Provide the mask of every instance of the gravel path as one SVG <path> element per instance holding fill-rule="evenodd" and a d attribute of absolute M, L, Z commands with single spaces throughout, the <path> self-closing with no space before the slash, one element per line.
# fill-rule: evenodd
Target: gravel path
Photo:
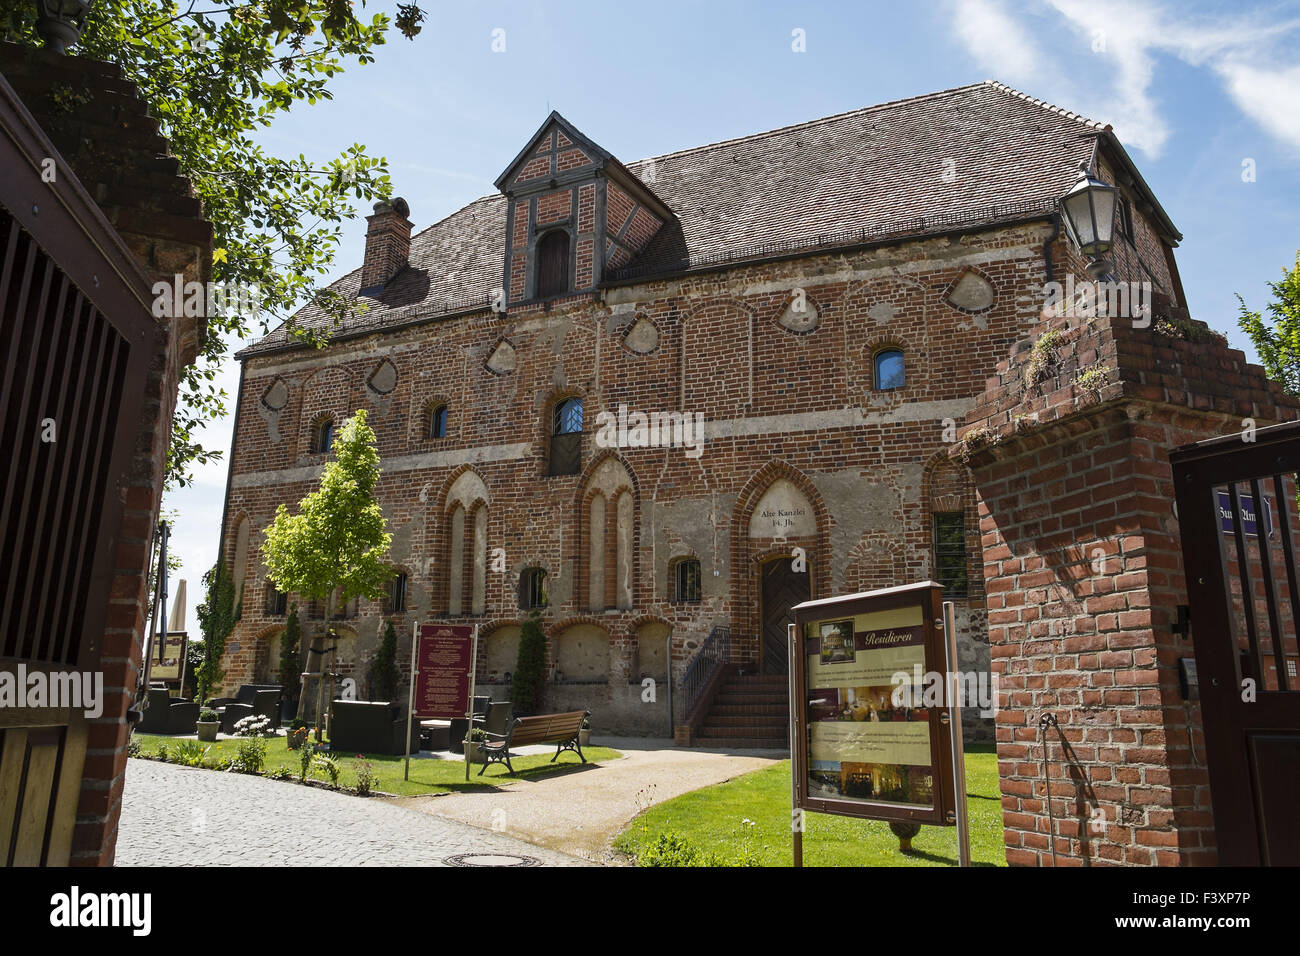
<path fill-rule="evenodd" d="M 128 766 L 116 854 L 116 865 L 273 866 L 444 866 L 456 854 L 475 854 L 475 865 L 518 865 L 518 857 L 529 857 L 544 865 L 584 865 L 584 861 L 561 852 L 534 846 L 508 835 L 395 805 L 400 801 L 382 798 L 360 798 L 318 788 L 245 775 L 190 768 L 131 758 Z"/>
<path fill-rule="evenodd" d="M 488 770 L 500 792 L 468 792 L 443 795 L 398 798 L 390 802 L 434 816 L 495 830 L 498 834 L 520 838 L 539 847 L 555 849 L 601 863 L 622 862 L 622 857 L 609 848 L 611 840 L 645 807 L 700 788 L 716 784 L 789 757 L 788 752 L 767 750 L 728 750 L 708 751 L 675 747 L 670 740 L 597 737 L 592 744 L 620 750 L 626 757 L 536 779 L 510 781 L 503 768 Z M 560 761 L 572 760 L 572 754 L 564 754 Z"/>

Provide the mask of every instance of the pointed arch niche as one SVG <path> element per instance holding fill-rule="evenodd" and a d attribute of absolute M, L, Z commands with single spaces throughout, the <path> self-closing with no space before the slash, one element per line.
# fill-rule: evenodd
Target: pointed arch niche
<path fill-rule="evenodd" d="M 577 537 L 579 544 L 579 581 L 583 589 L 583 606 L 592 612 L 609 609 L 630 610 L 634 604 L 638 509 L 636 484 L 624 461 L 611 454 L 600 459 L 592 466 L 583 482 L 579 507 L 576 511 L 580 525 Z"/>
<path fill-rule="evenodd" d="M 443 517 L 446 578 L 446 603 L 448 616 L 483 615 L 486 609 L 487 530 L 489 501 L 487 488 L 481 476 L 471 468 L 466 468 L 451 481 L 444 498 Z"/>
<path fill-rule="evenodd" d="M 732 658 L 738 662 L 761 662 L 763 568 L 777 559 L 789 559 L 792 572 L 800 554 L 806 565 L 808 596 L 815 599 L 830 594 L 830 558 L 828 514 L 823 499 L 810 479 L 790 464 L 775 459 L 760 469 L 746 482 L 738 495 L 731 525 L 731 601 L 736 610 L 732 624 Z M 772 672 L 782 672 L 785 668 L 778 663 Z"/>

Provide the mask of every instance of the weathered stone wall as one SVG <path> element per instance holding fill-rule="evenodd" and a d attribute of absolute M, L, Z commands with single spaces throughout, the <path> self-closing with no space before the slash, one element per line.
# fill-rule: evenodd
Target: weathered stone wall
<path fill-rule="evenodd" d="M 610 643 L 607 685 L 555 684 L 556 695 L 598 697 L 624 727 L 657 734 L 668 725 L 650 707 L 621 703 L 646 621 L 672 630 L 672 673 L 677 680 L 712 625 L 730 624 L 736 661 L 758 659 L 761 562 L 805 549 L 815 597 L 923 579 L 932 573 L 932 514 L 939 509 L 967 513 L 971 595 L 960 603 L 963 664 L 988 666 L 973 486 L 945 452 L 988 371 L 1038 316 L 1048 223 L 848 253 L 749 265 L 692 277 L 612 288 L 600 302 L 578 296 L 557 304 L 464 315 L 336 344 L 324 352 L 301 350 L 251 356 L 246 361 L 228 505 L 227 549 L 243 517 L 252 523 L 245 616 L 228 645 L 227 684 L 256 678 L 278 621 L 262 613 L 266 584 L 259 536 L 282 501 L 291 505 L 312 490 L 324 457 L 309 452 L 310 425 L 325 413 L 340 421 L 356 408 L 368 409 L 383 461 L 379 495 L 394 535 L 392 560 L 411 575 L 407 613 L 394 616 L 399 632 L 409 634 L 410 620 L 446 617 L 454 571 L 464 596 L 472 591 L 471 555 L 451 552 L 456 481 L 472 473 L 486 514 L 487 568 L 480 621 L 485 633 L 518 625 L 518 574 L 531 566 L 546 570 L 550 604 L 543 616 L 554 654 L 572 627 L 599 626 Z M 702 413 L 708 437 L 702 448 L 598 448 L 597 415 L 631 411 Z M 552 409 L 575 394 L 586 401 L 581 476 L 546 475 Z M 357 618 L 344 622 L 356 635 L 354 667 L 360 677 L 377 644 L 384 605 L 362 600 Z M 673 602 L 672 565 L 684 555 L 701 560 L 703 595 L 698 605 Z M 908 364 L 905 388 L 875 390 L 873 355 L 884 346 L 902 347 Z M 446 438 L 425 438 L 427 408 L 445 401 L 449 409 Z M 616 587 L 619 548 L 630 544 L 628 591 Z M 485 365 L 506 342 L 514 363 L 504 374 Z M 984 294 L 952 306 L 952 290 L 962 282 Z M 805 512 L 774 526 L 762 513 Z M 505 572 L 491 569 L 495 548 L 504 550 Z M 487 680 L 490 654 L 481 660 L 479 680 Z M 967 726 L 978 737 L 981 725 L 972 711 Z M 390 363 L 395 375 L 376 375 L 380 363 Z M 604 563 L 593 578 L 592 554 Z M 605 509 L 593 523 L 592 501 Z"/>

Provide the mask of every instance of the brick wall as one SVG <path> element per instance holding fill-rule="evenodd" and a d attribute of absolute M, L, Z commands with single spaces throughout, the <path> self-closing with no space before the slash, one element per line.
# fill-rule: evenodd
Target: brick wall
<path fill-rule="evenodd" d="M 817 597 L 928 577 L 932 570 L 931 517 L 935 504 L 967 512 L 971 581 L 980 582 L 974 484 L 946 455 L 956 429 L 995 363 L 1036 319 L 1048 225 L 1039 223 L 964 238 L 915 241 L 894 248 L 733 267 L 724 271 L 607 290 L 603 304 L 584 296 L 552 302 L 548 311 L 526 303 L 500 315 L 483 312 L 339 343 L 324 352 L 298 350 L 247 358 L 224 540 L 233 548 L 235 521 L 246 514 L 253 526 L 246 585 L 253 596 L 228 648 L 228 685 L 272 675 L 269 647 L 283 621 L 262 614 L 265 574 L 258 547 L 278 503 L 293 505 L 314 488 L 321 457 L 307 454 L 304 436 L 313 416 L 368 408 L 384 465 L 378 493 L 394 535 L 392 561 L 410 570 L 410 612 L 395 618 L 400 634 L 414 620 L 445 616 L 449 554 L 447 490 L 465 470 L 474 470 L 487 488 L 488 548 L 504 548 L 507 571 L 487 574 L 485 613 L 478 618 L 486 635 L 518 624 L 517 577 L 526 566 L 546 569 L 551 600 L 543 621 L 551 638 L 594 620 L 612 644 L 609 685 L 584 688 L 593 710 L 619 708 L 622 730 L 661 733 L 663 715 L 620 705 L 620 685 L 648 621 L 673 628 L 673 672 L 678 678 L 713 624 L 730 623 L 737 661 L 758 657 L 758 570 L 762 561 L 805 548 Z M 712 429 L 699 459 L 661 448 L 623 448 L 615 455 L 631 477 L 635 500 L 632 608 L 589 611 L 588 483 L 603 451 L 595 445 L 597 414 L 624 406 L 636 411 L 699 411 Z M 777 478 L 791 479 L 809 504 L 817 526 L 812 534 L 782 539 L 749 537 L 749 510 Z M 554 402 L 573 394 L 584 397 L 583 475 L 550 477 L 545 474 Z M 359 617 L 345 623 L 357 636 L 346 671 L 362 677 L 382 631 L 383 602 L 362 602 Z M 976 586 L 961 606 L 963 664 L 987 669 L 982 587 Z M 947 304 L 945 293 L 972 263 L 993 283 L 993 303 L 976 314 Z M 906 387 L 885 393 L 874 388 L 873 355 L 883 342 L 902 346 L 908 363 Z M 684 555 L 701 560 L 704 595 L 699 605 L 672 601 L 670 566 Z M 425 409 L 438 400 L 449 405 L 446 439 L 422 438 Z M 516 348 L 515 370 L 495 376 L 482 364 L 503 336 Z M 802 289 L 815 317 L 811 329 L 784 325 L 793 289 Z M 397 387 L 381 396 L 365 383 L 383 359 L 397 368 Z M 631 349 L 623 339 L 639 321 L 654 324 L 654 347 Z M 288 388 L 288 402 L 276 412 L 259 401 L 278 379 Z"/>
<path fill-rule="evenodd" d="M 1241 430 L 1246 417 L 1263 424 L 1294 418 L 1297 410 L 1257 368 L 1175 308 L 1144 330 L 1126 318 L 1050 315 L 1000 363 L 969 417 L 954 456 L 966 459 L 974 476 L 983 538 L 989 638 L 1001 696 L 996 732 L 1008 862 L 1048 866 L 1051 857 L 1040 717 L 1052 713 L 1061 728 L 1046 733 L 1058 865 L 1107 864 L 1148 865 L 1213 864 L 1216 858 L 1198 703 L 1183 702 L 1177 675 L 1177 658 L 1193 655 L 1190 641 L 1173 633 L 1178 604 L 1186 601 L 1168 450 L 1181 444 Z M 1108 370 L 1097 389 L 1075 384 L 1078 371 L 1092 365 Z M 1037 344 L 1049 360 L 1040 375 L 1027 375 Z M 1060 335 L 1054 348 L 1043 349 L 1048 331 Z"/>

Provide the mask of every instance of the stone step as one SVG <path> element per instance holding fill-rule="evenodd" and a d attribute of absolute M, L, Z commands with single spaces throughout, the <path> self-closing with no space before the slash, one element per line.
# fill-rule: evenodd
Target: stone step
<path fill-rule="evenodd" d="M 725 691 L 718 694 L 714 701 L 714 706 L 775 706 L 788 707 L 788 700 L 784 695 L 761 694 L 737 694 Z"/>
<path fill-rule="evenodd" d="M 784 720 L 788 715 L 788 707 L 786 703 L 757 704 L 748 702 L 743 704 L 717 704 L 710 711 L 711 716 L 778 716 Z"/>
<path fill-rule="evenodd" d="M 720 727 L 748 727 L 771 728 L 782 730 L 788 725 L 788 721 L 779 715 L 721 715 L 714 711 L 708 715 L 705 724 L 705 728 Z"/>
<path fill-rule="evenodd" d="M 784 737 L 776 738 L 745 738 L 711 737 L 696 736 L 692 745 L 699 748 L 752 749 L 771 749 L 784 750 L 788 749 L 788 743 Z"/>
<path fill-rule="evenodd" d="M 701 736 L 714 737 L 759 738 L 766 738 L 780 736 L 784 738 L 783 727 L 777 727 L 772 725 L 748 726 L 718 726 L 707 720 L 701 729 Z"/>

